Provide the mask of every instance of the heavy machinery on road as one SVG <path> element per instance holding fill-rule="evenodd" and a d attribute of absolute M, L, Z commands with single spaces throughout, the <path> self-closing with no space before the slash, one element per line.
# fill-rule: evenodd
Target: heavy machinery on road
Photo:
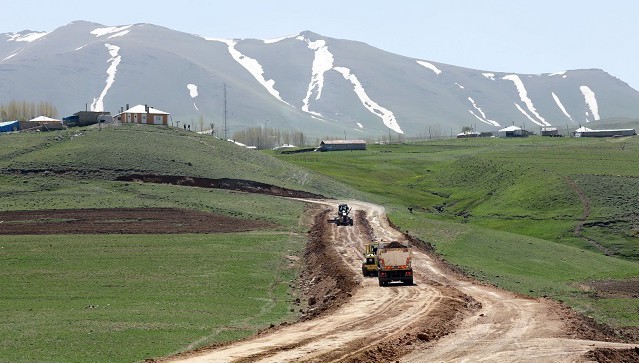
<path fill-rule="evenodd" d="M 413 285 L 413 272 L 411 264 L 412 257 L 411 246 L 407 243 L 401 243 L 397 241 L 393 241 L 388 243 L 382 242 L 378 245 L 377 253 L 378 263 L 377 275 L 378 275 L 379 286 L 384 286 L 393 281 L 400 281 L 408 285 Z"/>
<path fill-rule="evenodd" d="M 334 219 L 334 223 L 339 226 L 342 225 L 346 226 L 347 225 L 351 226 L 353 225 L 353 221 L 352 217 L 349 216 L 351 209 L 347 204 L 340 204 L 338 207 L 338 214 L 336 218 Z"/>
<path fill-rule="evenodd" d="M 365 245 L 364 260 L 362 263 L 362 270 L 363 276 L 377 276 L 378 262 L 377 252 L 378 246 L 377 242 L 372 242 Z"/>

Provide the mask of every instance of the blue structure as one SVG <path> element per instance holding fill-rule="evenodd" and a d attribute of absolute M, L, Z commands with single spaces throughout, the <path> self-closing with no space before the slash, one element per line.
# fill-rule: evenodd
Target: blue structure
<path fill-rule="evenodd" d="M 19 121 L 15 120 L 17 121 L 14 121 L 0 122 L 0 132 L 7 132 L 18 131 L 19 129 Z"/>

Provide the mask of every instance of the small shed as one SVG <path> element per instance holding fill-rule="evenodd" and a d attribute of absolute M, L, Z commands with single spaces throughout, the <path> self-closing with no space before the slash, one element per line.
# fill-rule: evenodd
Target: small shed
<path fill-rule="evenodd" d="M 98 111 L 78 111 L 74 115 L 63 118 L 63 123 L 68 126 L 86 126 L 95 124 L 103 122 L 111 122 L 112 120 L 110 112 Z"/>
<path fill-rule="evenodd" d="M 526 134 L 522 128 L 515 126 L 511 126 L 501 129 L 497 132 L 497 136 L 500 137 L 523 137 L 528 135 Z"/>
<path fill-rule="evenodd" d="M 117 115 L 116 114 L 116 119 L 124 123 L 150 124 L 159 125 L 168 125 L 169 113 L 144 105 L 140 104 L 124 111 Z"/>
<path fill-rule="evenodd" d="M 354 150 L 366 150 L 366 141 L 362 140 L 325 140 L 320 142 L 320 146 L 315 150 L 320 151 L 331 151 Z"/>
<path fill-rule="evenodd" d="M 633 129 L 618 129 L 598 130 L 594 130 L 583 126 L 570 133 L 573 137 L 613 137 L 632 136 L 636 135 L 636 131 Z"/>
<path fill-rule="evenodd" d="M 17 121 L 14 121 L 0 122 L 0 132 L 9 132 L 18 131 L 19 129 L 19 121 L 15 120 Z"/>
<path fill-rule="evenodd" d="M 62 123 L 62 120 L 57 119 L 44 116 L 39 116 L 28 121 L 31 122 L 36 122 L 40 124 L 58 124 Z"/>
<path fill-rule="evenodd" d="M 559 131 L 557 127 L 553 127 L 545 126 L 541 128 L 541 136 L 546 136 L 555 137 L 560 136 L 559 133 Z"/>

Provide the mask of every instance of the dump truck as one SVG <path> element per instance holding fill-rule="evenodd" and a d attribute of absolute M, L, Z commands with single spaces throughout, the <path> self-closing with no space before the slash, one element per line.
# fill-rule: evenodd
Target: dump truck
<path fill-rule="evenodd" d="M 393 241 L 388 243 L 380 243 L 377 250 L 378 266 L 377 271 L 379 286 L 384 286 L 393 281 L 400 281 L 408 285 L 413 285 L 413 272 L 411 264 L 411 248 L 408 243 L 402 243 L 397 241 Z"/>
<path fill-rule="evenodd" d="M 362 263 L 362 270 L 363 276 L 377 276 L 378 261 L 377 254 L 378 245 L 376 242 L 372 242 L 365 245 L 364 254 L 364 260 Z"/>
<path fill-rule="evenodd" d="M 347 204 L 340 204 L 338 207 L 338 214 L 336 218 L 334 219 L 334 223 L 339 226 L 344 224 L 344 226 L 348 225 L 352 226 L 353 225 L 353 221 L 352 217 L 349 216 L 351 209 Z"/>

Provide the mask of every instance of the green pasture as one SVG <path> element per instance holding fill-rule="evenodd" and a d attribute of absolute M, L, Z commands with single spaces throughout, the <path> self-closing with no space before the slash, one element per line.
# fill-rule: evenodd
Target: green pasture
<path fill-rule="evenodd" d="M 290 310 L 293 296 L 289 286 L 298 273 L 297 268 L 290 267 L 285 255 L 297 255 L 304 249 L 304 234 L 273 232 L 254 233 L 161 235 L 62 235 L 40 236 L 0 236 L 0 332 L 0 362 L 130 362 L 163 356 L 209 344 L 242 338 L 272 324 L 296 317 Z"/>

